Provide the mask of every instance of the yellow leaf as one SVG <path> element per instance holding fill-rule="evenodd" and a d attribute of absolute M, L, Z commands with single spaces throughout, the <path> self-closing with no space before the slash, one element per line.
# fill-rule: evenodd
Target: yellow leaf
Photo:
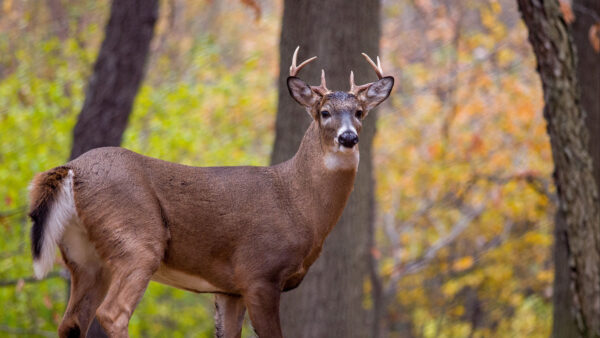
<path fill-rule="evenodd" d="M 456 260 L 453 264 L 453 269 L 457 271 L 461 271 L 465 270 L 469 268 L 473 265 L 474 261 L 472 257 L 470 256 L 466 256 Z"/>
<path fill-rule="evenodd" d="M 541 270 L 536 276 L 536 278 L 541 282 L 549 284 L 553 281 L 553 276 L 554 278 L 553 272 L 550 270 Z"/>
<path fill-rule="evenodd" d="M 515 54 L 513 50 L 507 49 L 502 49 L 498 52 L 497 59 L 498 57 L 498 62 L 501 66 L 505 66 L 507 65 L 514 60 L 516 55 Z"/>
<path fill-rule="evenodd" d="M 382 275 L 387 276 L 391 275 L 394 269 L 394 264 L 393 260 L 389 259 L 385 259 L 382 264 L 381 271 Z"/>
<path fill-rule="evenodd" d="M 12 4 L 12 0 L 8 0 L 3 3 L 3 11 L 5 12 L 9 12 L 11 10 Z"/>
<path fill-rule="evenodd" d="M 492 1 L 490 5 L 491 8 L 493 13 L 496 14 L 500 14 L 502 12 L 502 8 L 499 2 L 497 1 Z"/>

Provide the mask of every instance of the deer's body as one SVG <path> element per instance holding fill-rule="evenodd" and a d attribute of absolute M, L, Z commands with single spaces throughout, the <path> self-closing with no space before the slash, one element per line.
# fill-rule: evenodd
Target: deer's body
<path fill-rule="evenodd" d="M 318 145 L 307 135 L 297 155 L 289 161 L 270 167 L 192 167 L 151 158 L 120 148 L 101 148 L 93 150 L 64 166 L 74 172 L 74 198 L 77 214 L 86 215 L 85 221 L 72 226 L 82 227 L 99 243 L 91 243 L 105 256 L 115 253 L 124 241 L 139 242 L 138 246 L 144 246 L 139 232 L 152 234 L 153 243 L 157 237 L 164 247 L 161 257 L 161 264 L 153 280 L 196 292 L 218 292 L 240 295 L 246 287 L 245 280 L 267 278 L 280 281 L 282 290 L 295 287 L 318 255 L 326 235 L 338 220 L 352 188 L 357 162 L 348 170 L 328 170 L 320 159 Z M 181 279 L 169 280 L 169 274 L 187 275 L 206 282 L 198 285 L 176 285 Z M 119 231 L 106 231 L 107 219 L 112 219 Z M 138 226 L 140 214 L 149 220 Z M 93 200 L 107 201 L 104 203 L 85 203 Z M 121 223 L 129 223 L 128 228 L 123 228 Z"/>
<path fill-rule="evenodd" d="M 60 337 L 84 337 L 94 313 L 110 337 L 127 336 L 128 320 L 151 280 L 194 292 L 216 293 L 216 324 L 218 337 L 240 337 L 244 313 L 247 307 L 254 327 L 260 337 L 282 337 L 279 322 L 279 293 L 297 287 L 311 265 L 317 258 L 327 235 L 339 219 L 352 189 L 359 161 L 358 140 L 363 113 L 387 98 L 394 79 L 386 78 L 374 83 L 357 87 L 352 83 L 353 93 L 329 92 L 325 86 L 309 87 L 294 75 L 306 62 L 295 69 L 295 56 L 288 84 L 292 96 L 306 108 L 314 119 L 307 131 L 295 156 L 286 162 L 270 167 L 192 167 L 151 158 L 120 148 L 101 148 L 90 151 L 65 165 L 37 175 L 33 180 L 31 193 L 32 243 L 36 276 L 41 278 L 51 269 L 57 244 L 72 275 L 72 285 L 69 304 L 59 330 Z"/>

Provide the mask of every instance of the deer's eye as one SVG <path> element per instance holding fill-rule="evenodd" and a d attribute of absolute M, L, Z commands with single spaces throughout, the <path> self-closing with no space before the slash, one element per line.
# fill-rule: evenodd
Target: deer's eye
<path fill-rule="evenodd" d="M 331 117 L 331 115 L 329 111 L 323 110 L 325 111 L 321 111 L 321 115 L 323 118 L 327 118 Z"/>
<path fill-rule="evenodd" d="M 356 118 L 361 119 L 363 115 L 363 111 L 361 110 L 357 110 L 355 114 Z"/>

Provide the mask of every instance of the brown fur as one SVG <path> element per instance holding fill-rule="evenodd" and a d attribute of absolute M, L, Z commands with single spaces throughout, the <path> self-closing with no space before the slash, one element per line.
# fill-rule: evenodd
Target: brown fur
<path fill-rule="evenodd" d="M 245 311 L 244 300 L 239 296 L 220 294 L 215 294 L 215 334 L 217 338 L 227 338 L 232 337 L 237 338 L 241 337 L 241 332 Z"/>

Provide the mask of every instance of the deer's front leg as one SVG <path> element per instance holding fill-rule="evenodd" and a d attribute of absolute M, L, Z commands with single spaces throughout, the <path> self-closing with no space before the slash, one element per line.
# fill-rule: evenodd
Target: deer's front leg
<path fill-rule="evenodd" d="M 243 296 L 245 305 L 248 309 L 249 315 L 254 329 L 260 338 L 282 338 L 282 333 L 280 325 L 279 313 L 280 291 L 277 286 L 267 283 L 258 283 L 250 288 Z"/>
<path fill-rule="evenodd" d="M 221 294 L 215 294 L 215 334 L 217 338 L 237 338 L 241 337 L 242 327 L 245 311 L 245 306 L 243 300 L 240 296 Z"/>

